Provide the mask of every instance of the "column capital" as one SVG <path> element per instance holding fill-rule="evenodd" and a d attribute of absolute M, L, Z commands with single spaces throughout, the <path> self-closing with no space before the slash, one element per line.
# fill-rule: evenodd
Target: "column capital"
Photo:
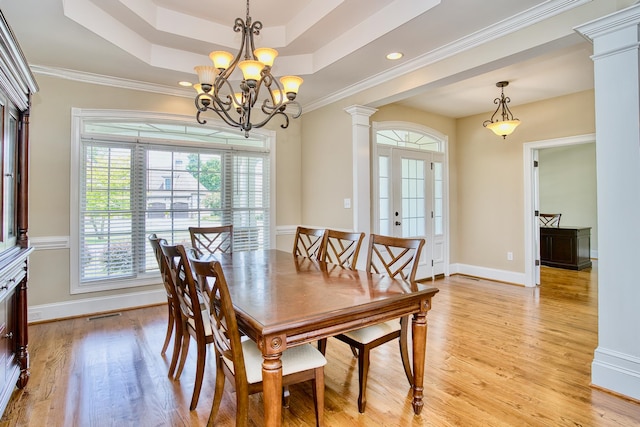
<path fill-rule="evenodd" d="M 575 27 L 573 29 L 589 40 L 593 41 L 598 38 L 612 33 L 628 27 L 637 26 L 640 24 L 640 3 L 599 18 L 581 25 Z"/>

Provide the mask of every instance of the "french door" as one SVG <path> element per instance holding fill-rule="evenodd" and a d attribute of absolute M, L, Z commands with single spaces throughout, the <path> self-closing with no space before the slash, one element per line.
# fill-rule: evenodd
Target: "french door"
<path fill-rule="evenodd" d="M 374 206 L 375 216 L 374 226 L 377 233 L 399 237 L 423 237 L 426 241 L 420 259 L 417 278 L 423 278 L 445 273 L 445 204 L 445 172 L 444 153 L 378 145 L 376 152 L 375 178 L 374 185 L 377 202 Z"/>

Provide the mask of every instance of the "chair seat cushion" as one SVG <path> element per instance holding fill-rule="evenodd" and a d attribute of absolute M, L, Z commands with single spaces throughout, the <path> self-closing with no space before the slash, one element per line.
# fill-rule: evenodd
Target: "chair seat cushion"
<path fill-rule="evenodd" d="M 399 319 L 394 319 L 389 321 L 369 326 L 345 333 L 343 335 L 363 344 L 367 344 L 377 339 L 395 331 L 400 331 L 400 323 Z"/>
<path fill-rule="evenodd" d="M 281 357 L 283 376 L 290 374 L 320 367 L 326 365 L 326 359 L 315 347 L 310 344 L 306 344 L 290 348 L 284 351 Z M 254 341 L 247 339 L 242 342 L 243 351 L 247 376 L 247 381 L 251 384 L 257 383 L 262 381 L 262 365 L 263 359 L 262 354 Z M 235 373 L 233 363 L 230 359 L 223 357 L 224 362 L 231 371 Z"/>

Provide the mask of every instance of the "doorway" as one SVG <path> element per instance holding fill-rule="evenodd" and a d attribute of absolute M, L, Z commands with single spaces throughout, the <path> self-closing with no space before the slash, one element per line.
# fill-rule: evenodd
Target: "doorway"
<path fill-rule="evenodd" d="M 372 227 L 375 233 L 399 237 L 422 237 L 426 242 L 420 257 L 417 276 L 420 279 L 448 273 L 445 268 L 448 263 L 447 201 L 447 184 L 445 142 L 445 137 L 427 128 L 405 123 L 386 123 L 374 123 L 374 131 L 372 165 L 372 183 L 374 198 L 373 206 L 374 218 Z"/>
<path fill-rule="evenodd" d="M 540 284 L 540 265 L 535 261 L 539 260 L 539 230 L 538 219 L 535 214 L 539 204 L 539 196 L 538 192 L 539 184 L 538 173 L 534 162 L 537 162 L 538 151 L 542 149 L 590 143 L 595 142 L 595 134 L 588 134 L 571 137 L 525 143 L 523 146 L 525 193 L 524 208 L 525 216 L 524 220 L 525 226 L 525 286 L 530 287 L 534 287 Z"/>

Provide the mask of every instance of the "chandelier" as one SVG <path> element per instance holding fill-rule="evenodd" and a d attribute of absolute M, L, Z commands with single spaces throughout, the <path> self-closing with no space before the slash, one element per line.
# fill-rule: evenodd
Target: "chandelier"
<path fill-rule="evenodd" d="M 501 81 L 496 83 L 497 87 L 501 88 L 501 96 L 494 99 L 494 104 L 498 104 L 498 107 L 489 120 L 483 121 L 483 126 L 493 131 L 496 135 L 501 136 L 505 139 L 507 135 L 510 135 L 520 123 L 518 119 L 513 117 L 513 115 L 507 105 L 510 101 L 510 98 L 504 96 L 504 87 L 508 86 L 509 82 L 507 81 Z M 503 120 L 493 119 L 500 110 L 500 115 Z"/>
<path fill-rule="evenodd" d="M 289 126 L 289 117 L 286 110 L 290 105 L 296 109 L 290 116 L 295 119 L 301 115 L 303 109 L 295 99 L 303 79 L 296 76 L 284 76 L 278 80 L 272 76 L 271 69 L 278 52 L 270 48 L 255 48 L 253 35 L 259 35 L 263 26 L 260 21 L 253 22 L 249 14 L 249 0 L 246 2 L 246 20 L 237 17 L 232 30 L 243 33 L 239 51 L 235 56 L 225 51 L 212 51 L 209 56 L 214 65 L 195 66 L 199 81 L 194 87 L 198 93 L 194 99 L 197 110 L 196 118 L 199 124 L 205 124 L 206 120 L 200 115 L 208 110 L 214 111 L 227 124 L 243 131 L 247 139 L 251 129 L 264 127 L 274 116 L 284 117 L 283 129 Z M 235 68 L 242 70 L 242 79 L 235 90 L 230 80 Z M 253 110 L 257 102 L 260 113 Z M 258 122 L 252 122 L 257 116 Z M 259 101 L 262 94 L 263 99 Z"/>

